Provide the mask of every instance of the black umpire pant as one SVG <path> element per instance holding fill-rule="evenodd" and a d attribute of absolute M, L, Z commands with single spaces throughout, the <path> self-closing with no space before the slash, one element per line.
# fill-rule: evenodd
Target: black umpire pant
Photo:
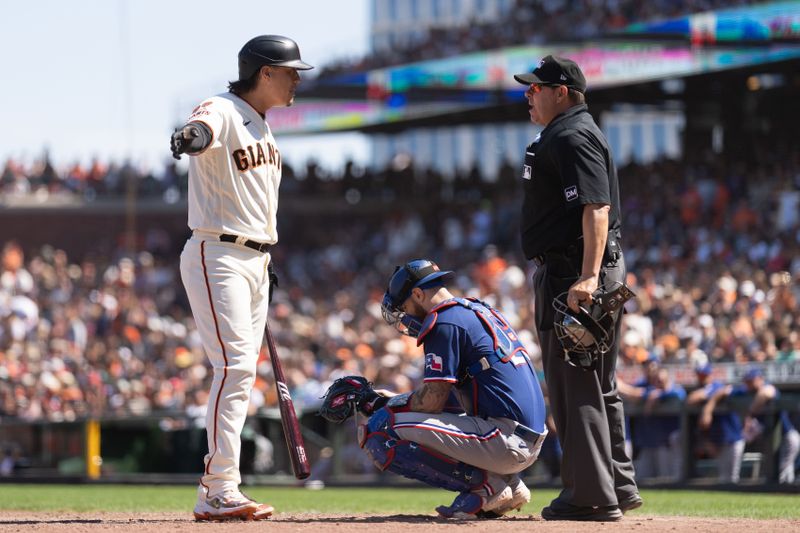
<path fill-rule="evenodd" d="M 578 278 L 581 258 L 548 258 L 532 276 L 535 295 L 535 315 L 550 406 L 562 452 L 561 476 L 564 488 L 552 505 L 566 504 L 584 507 L 616 505 L 638 493 L 632 461 L 625 451 L 625 435 L 623 406 L 617 390 L 615 375 L 621 320 L 617 320 L 614 343 L 611 350 L 602 357 L 594 371 L 581 370 L 565 362 L 562 347 L 553 328 L 554 315 L 552 301 L 559 294 L 567 290 Z M 617 281 L 625 282 L 626 273 L 624 258 L 620 257 L 616 262 L 603 265 L 599 285 Z"/>

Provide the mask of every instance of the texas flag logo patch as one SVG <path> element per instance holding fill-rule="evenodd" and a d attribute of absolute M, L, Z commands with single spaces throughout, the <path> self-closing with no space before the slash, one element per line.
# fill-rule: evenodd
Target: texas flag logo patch
<path fill-rule="evenodd" d="M 434 353 L 430 353 L 426 355 L 426 366 L 433 371 L 437 372 L 441 372 L 443 368 L 443 362 L 441 357 L 434 354 Z"/>

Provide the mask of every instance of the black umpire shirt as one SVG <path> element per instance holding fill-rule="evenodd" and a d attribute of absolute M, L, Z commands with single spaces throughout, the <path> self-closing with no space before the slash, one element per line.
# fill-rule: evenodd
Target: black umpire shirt
<path fill-rule="evenodd" d="M 581 104 L 572 107 L 552 120 L 527 148 L 523 170 L 524 195 L 521 227 L 522 245 L 526 258 L 531 259 L 547 252 L 558 252 L 582 238 L 582 222 L 583 206 L 587 204 L 610 204 L 609 230 L 616 230 L 618 236 L 621 224 L 618 179 L 609 146 L 603 134 L 589 113 L 587 105 Z"/>

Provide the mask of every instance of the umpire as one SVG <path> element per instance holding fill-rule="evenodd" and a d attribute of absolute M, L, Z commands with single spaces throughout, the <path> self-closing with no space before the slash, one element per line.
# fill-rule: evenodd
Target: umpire
<path fill-rule="evenodd" d="M 564 351 L 554 330 L 553 299 L 568 290 L 567 305 L 576 312 L 581 301 L 588 303 L 600 285 L 625 279 L 625 265 L 619 243 L 621 221 L 617 174 L 607 141 L 589 113 L 585 100 L 586 80 L 579 66 L 571 60 L 547 55 L 532 72 L 513 76 L 518 82 L 528 86 L 526 93 L 531 121 L 545 127 L 527 148 L 522 176 L 524 192 L 521 228 L 523 252 L 538 265 L 533 280 L 535 295 L 535 316 L 552 413 L 563 452 L 561 471 L 563 490 L 541 513 L 545 520 L 617 521 L 627 511 L 643 505 L 635 480 L 632 462 L 625 450 L 623 406 L 616 387 L 615 374 L 620 321 L 616 323 L 615 341 L 610 351 L 599 358 L 595 370 L 584 370 L 568 364 L 564 358 Z"/>

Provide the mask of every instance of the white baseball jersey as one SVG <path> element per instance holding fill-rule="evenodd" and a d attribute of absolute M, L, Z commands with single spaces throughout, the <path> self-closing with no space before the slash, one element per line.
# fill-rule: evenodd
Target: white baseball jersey
<path fill-rule="evenodd" d="M 281 156 L 266 120 L 244 100 L 231 93 L 223 93 L 206 100 L 193 110 L 188 122 L 202 122 L 210 128 L 213 136 L 211 144 L 202 152 L 190 157 L 188 199 L 188 225 L 193 230 L 240 235 L 256 241 L 274 244 L 278 239 L 276 221 L 278 202 L 278 190 L 281 179 Z"/>

